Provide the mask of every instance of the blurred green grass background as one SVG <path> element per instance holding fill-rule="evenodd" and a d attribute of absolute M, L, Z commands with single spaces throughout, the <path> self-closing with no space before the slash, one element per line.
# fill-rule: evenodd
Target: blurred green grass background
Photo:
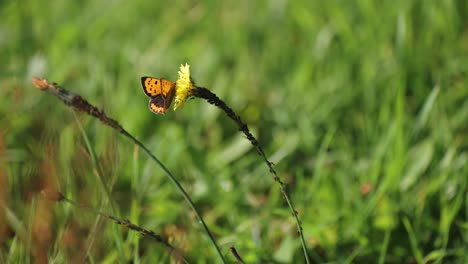
<path fill-rule="evenodd" d="M 168 262 L 173 259 L 163 246 L 80 209 L 46 201 L 38 194 L 45 188 L 57 189 L 73 200 L 111 213 L 112 209 L 102 188 L 79 126 L 83 127 L 97 155 L 117 215 L 166 237 L 192 262 L 203 263 L 219 262 L 215 252 L 187 205 L 160 169 L 125 138 L 92 118 L 79 114 L 77 120 L 69 109 L 54 98 L 35 89 L 30 82 L 32 76 L 45 77 L 79 94 L 103 109 L 151 149 L 181 182 L 196 203 L 229 261 L 236 261 L 228 250 L 233 244 L 247 263 L 302 263 L 304 259 L 290 213 L 264 164 L 234 124 L 218 109 L 200 100 L 191 100 L 181 109 L 161 117 L 151 114 L 140 86 L 140 76 L 155 76 L 176 80 L 179 64 L 188 62 L 197 84 L 210 89 L 229 104 L 250 127 L 285 182 L 301 218 L 308 249 L 328 263 L 467 263 L 468 255 L 468 4 L 465 0 L 424 1 L 420 0 L 298 1 L 275 0 L 265 1 L 47 1 L 1 1 L 0 4 L 0 249 L 0 263 L 22 263 L 35 261 L 109 263 L 119 262 L 146 263 Z"/>

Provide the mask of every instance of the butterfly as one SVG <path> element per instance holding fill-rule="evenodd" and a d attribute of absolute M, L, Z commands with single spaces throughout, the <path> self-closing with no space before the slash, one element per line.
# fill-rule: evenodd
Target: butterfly
<path fill-rule="evenodd" d="M 143 89 L 144 93 L 150 98 L 149 104 L 149 108 L 153 113 L 160 114 L 165 114 L 167 109 L 169 108 L 171 104 L 175 94 L 175 83 L 172 82 L 166 79 L 161 78 L 147 77 L 142 77 L 141 82 Z"/>

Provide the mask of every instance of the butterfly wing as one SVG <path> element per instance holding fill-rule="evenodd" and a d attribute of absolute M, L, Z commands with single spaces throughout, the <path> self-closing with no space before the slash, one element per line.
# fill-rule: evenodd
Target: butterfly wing
<path fill-rule="evenodd" d="M 156 114 L 165 114 L 167 109 L 165 106 L 165 100 L 162 95 L 158 95 L 160 96 L 153 97 L 150 99 L 149 104 L 148 106 L 151 111 Z"/>
<path fill-rule="evenodd" d="M 165 79 L 163 79 L 161 80 L 162 86 L 162 94 L 164 95 L 165 99 L 165 107 L 167 110 L 170 106 L 172 102 L 173 98 L 175 94 L 175 83 Z"/>
<path fill-rule="evenodd" d="M 161 79 L 152 77 L 143 77 L 141 78 L 141 82 L 143 89 L 144 93 L 149 97 L 152 97 L 157 96 L 157 95 L 162 93 L 162 86 Z"/>

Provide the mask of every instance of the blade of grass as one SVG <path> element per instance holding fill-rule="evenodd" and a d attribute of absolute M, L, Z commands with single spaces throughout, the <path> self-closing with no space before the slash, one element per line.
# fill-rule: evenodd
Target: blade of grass
<path fill-rule="evenodd" d="M 417 118 L 416 123 L 413 128 L 411 132 L 411 137 L 415 137 L 420 132 L 423 127 L 427 122 L 430 113 L 433 108 L 438 95 L 440 90 L 439 86 L 435 86 L 427 98 Z"/>
<path fill-rule="evenodd" d="M 141 196 L 142 196 L 140 192 L 138 192 L 138 175 L 140 175 L 138 163 L 139 154 L 138 147 L 134 145 L 134 149 L 132 157 L 132 171 L 131 188 L 133 193 L 135 197 L 132 198 L 130 213 L 130 219 L 138 224 L 139 220 L 139 215 L 141 215 L 141 207 L 140 209 Z M 139 255 L 140 247 L 140 238 L 137 236 L 130 237 L 130 233 L 128 238 L 130 238 L 134 248 L 133 253 L 134 257 L 133 258 L 133 263 L 140 263 L 140 253 Z"/>
<path fill-rule="evenodd" d="M 106 199 L 102 203 L 103 208 L 109 203 L 113 215 L 118 215 L 114 204 L 112 199 L 111 192 L 105 181 L 103 176 L 102 169 L 98 160 L 94 149 L 82 125 L 77 116 L 75 111 L 72 110 L 75 119 L 80 131 L 82 135 L 91 158 L 95 173 L 99 180 L 101 187 L 104 191 Z M 123 245 L 123 239 L 119 231 L 117 226 L 113 225 L 112 228 L 113 232 L 112 233 L 114 237 L 114 241 L 117 247 L 118 251 L 119 258 L 123 261 L 126 259 L 124 254 Z M 88 244 L 87 252 L 89 252 L 93 245 L 94 239 L 92 239 L 91 243 Z M 93 229 L 97 227 L 97 220 L 93 228 Z M 91 232 L 92 235 L 95 232 Z"/>
<path fill-rule="evenodd" d="M 424 263 L 422 253 L 418 247 L 418 241 L 415 234 L 410 222 L 409 223 L 409 219 L 406 217 L 403 218 L 403 223 L 408 234 L 409 239 L 410 241 L 411 249 L 413 252 L 413 254 L 417 263 L 422 264 Z"/>
<path fill-rule="evenodd" d="M 378 263 L 381 264 L 385 263 L 385 260 L 389 244 L 391 232 L 390 228 L 385 231 L 384 241 L 382 245 L 381 251 L 379 257 Z"/>

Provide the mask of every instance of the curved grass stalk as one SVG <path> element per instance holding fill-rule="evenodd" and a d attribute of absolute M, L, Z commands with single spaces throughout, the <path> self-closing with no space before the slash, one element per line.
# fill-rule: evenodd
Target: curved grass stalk
<path fill-rule="evenodd" d="M 102 217 L 115 222 L 117 224 L 139 233 L 143 236 L 151 238 L 155 241 L 161 244 L 165 247 L 170 250 L 170 252 L 176 259 L 181 261 L 184 263 L 188 263 L 180 250 L 168 242 L 168 240 L 160 235 L 157 234 L 153 231 L 145 229 L 133 223 L 126 219 L 122 219 L 117 217 L 113 215 L 107 214 L 100 211 L 91 207 L 78 203 L 66 197 L 60 192 L 53 191 L 45 189 L 41 191 L 41 194 L 47 199 L 54 202 L 64 202 L 76 207 L 82 209 L 86 210 Z"/>
<path fill-rule="evenodd" d="M 306 244 L 303 233 L 303 229 L 297 212 L 285 188 L 285 185 L 279 176 L 274 168 L 274 164 L 268 160 L 265 153 L 259 144 L 257 140 L 251 133 L 248 127 L 234 111 L 223 101 L 208 89 L 203 87 L 199 87 L 194 85 L 194 89 L 191 91 L 191 95 L 198 98 L 205 99 L 208 103 L 212 104 L 221 109 L 225 112 L 227 116 L 235 122 L 239 128 L 240 131 L 243 132 L 246 137 L 256 149 L 257 153 L 261 156 L 268 168 L 270 173 L 273 174 L 274 181 L 278 183 L 280 191 L 290 210 L 295 221 L 296 226 L 298 235 L 300 239 L 303 252 L 306 263 L 309 263 L 309 259 Z M 320 258 L 313 254 L 313 257 L 316 262 L 320 262 Z"/>
<path fill-rule="evenodd" d="M 309 258 L 306 244 L 303 233 L 302 225 L 297 212 L 287 192 L 284 184 L 274 168 L 274 164 L 268 160 L 265 153 L 254 136 L 251 133 L 248 127 L 234 111 L 222 100 L 215 94 L 206 88 L 197 86 L 191 76 L 190 71 L 190 67 L 187 63 L 181 66 L 178 75 L 180 76 L 176 82 L 176 89 L 174 109 L 175 110 L 184 104 L 188 98 L 197 97 L 205 100 L 209 103 L 223 110 L 229 118 L 233 120 L 237 125 L 240 131 L 244 133 L 244 134 L 254 147 L 259 155 L 261 156 L 268 168 L 270 173 L 273 175 L 274 181 L 278 183 L 283 198 L 287 203 L 295 222 L 298 235 L 300 239 L 306 263 L 309 263 Z M 320 257 L 312 252 L 312 256 L 316 262 L 321 262 Z"/>
<path fill-rule="evenodd" d="M 55 96 L 67 105 L 79 111 L 84 112 L 100 120 L 104 124 L 114 129 L 130 139 L 137 145 L 142 148 L 145 153 L 155 162 L 156 162 L 165 173 L 167 177 L 171 180 L 195 213 L 205 231 L 216 250 L 223 264 L 226 263 L 223 255 L 213 236 L 207 226 L 200 213 L 193 202 L 190 197 L 178 181 L 162 163 L 152 153 L 148 148 L 127 131 L 115 120 L 109 117 L 101 110 L 91 104 L 80 96 L 67 90 L 55 83 L 50 83 L 45 79 L 33 77 L 32 82 L 38 89 L 45 91 Z"/>

